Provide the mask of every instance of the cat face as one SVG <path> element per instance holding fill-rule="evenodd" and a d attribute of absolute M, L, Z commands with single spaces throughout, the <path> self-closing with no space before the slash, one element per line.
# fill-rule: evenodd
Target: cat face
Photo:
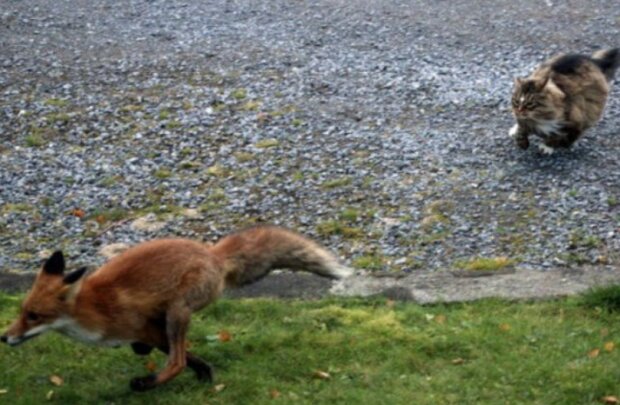
<path fill-rule="evenodd" d="M 527 119 L 540 120 L 549 119 L 553 115 L 552 111 L 552 101 L 549 93 L 545 88 L 547 81 L 517 78 L 515 81 L 515 86 L 511 100 L 513 113 L 517 119 Z"/>

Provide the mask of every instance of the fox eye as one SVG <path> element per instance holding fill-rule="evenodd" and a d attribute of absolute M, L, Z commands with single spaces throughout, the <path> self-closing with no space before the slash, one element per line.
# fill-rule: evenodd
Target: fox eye
<path fill-rule="evenodd" d="M 26 314 L 26 316 L 27 320 L 32 321 L 37 321 L 41 318 L 40 317 L 38 314 L 31 311 L 28 311 Z"/>

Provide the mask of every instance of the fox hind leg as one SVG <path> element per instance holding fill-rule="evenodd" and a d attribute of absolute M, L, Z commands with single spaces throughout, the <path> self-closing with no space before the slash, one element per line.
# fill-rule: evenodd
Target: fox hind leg
<path fill-rule="evenodd" d="M 185 344 L 187 331 L 189 326 L 191 315 L 191 310 L 184 302 L 180 301 L 170 306 L 166 313 L 165 332 L 168 349 L 168 360 L 165 367 L 157 374 L 153 374 L 142 377 L 133 378 L 130 383 L 131 389 L 135 391 L 144 391 L 149 390 L 174 378 L 187 366 L 187 361 Z"/>

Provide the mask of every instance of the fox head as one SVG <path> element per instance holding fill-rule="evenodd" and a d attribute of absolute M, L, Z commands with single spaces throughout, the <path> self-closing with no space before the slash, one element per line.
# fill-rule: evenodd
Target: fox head
<path fill-rule="evenodd" d="M 20 344 L 47 331 L 62 327 L 64 321 L 70 309 L 70 301 L 75 289 L 76 283 L 84 275 L 86 268 L 81 268 L 65 275 L 65 260 L 61 251 L 56 251 L 46 260 L 38 274 L 30 291 L 22 304 L 19 317 L 0 338 L 1 341 L 13 346 Z"/>

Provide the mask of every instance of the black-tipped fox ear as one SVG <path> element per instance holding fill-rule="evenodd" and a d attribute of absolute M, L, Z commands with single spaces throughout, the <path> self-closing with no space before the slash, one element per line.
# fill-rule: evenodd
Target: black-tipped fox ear
<path fill-rule="evenodd" d="M 48 274 L 53 275 L 62 275 L 64 271 L 65 267 L 65 263 L 63 254 L 60 250 L 54 252 L 46 261 L 43 266 L 43 271 Z"/>
<path fill-rule="evenodd" d="M 72 284 L 79 280 L 84 274 L 86 272 L 87 268 L 88 267 L 83 267 L 71 272 L 65 276 L 64 275 L 63 282 L 66 284 Z"/>

